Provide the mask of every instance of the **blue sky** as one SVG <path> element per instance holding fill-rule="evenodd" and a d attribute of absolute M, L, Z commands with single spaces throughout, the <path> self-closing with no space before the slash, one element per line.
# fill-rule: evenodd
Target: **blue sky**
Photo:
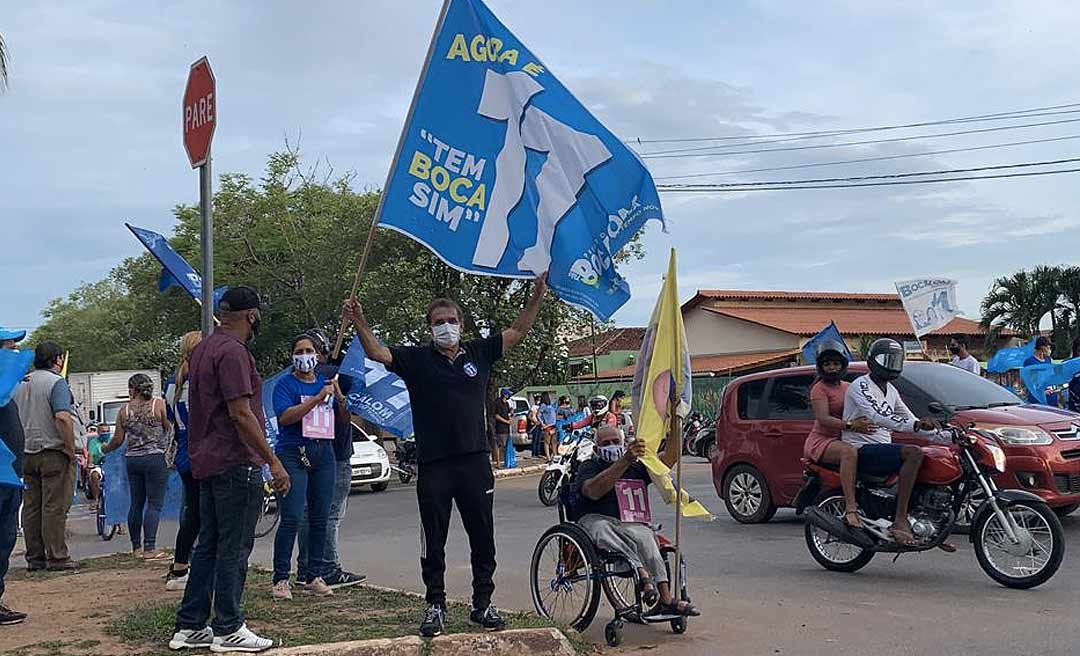
<path fill-rule="evenodd" d="M 258 177 L 269 153 L 298 138 L 307 161 L 322 159 L 339 171 L 352 170 L 361 189 L 381 186 L 438 9 L 436 0 L 349 2 L 94 2 L 27 2 L 6 10 L 0 29 L 11 51 L 10 88 L 0 99 L 0 215 L 8 256 L 0 268 L 8 284 L 0 288 L 0 324 L 33 327 L 48 301 L 102 275 L 141 248 L 122 226 L 125 220 L 168 233 L 174 204 L 196 202 L 197 174 L 189 169 L 180 141 L 180 98 L 189 63 L 208 54 L 218 80 L 219 123 L 214 144 L 215 172 L 240 171 Z M 1080 7 L 1066 3 L 964 2 L 687 2 L 547 0 L 541 4 L 491 0 L 490 7 L 615 133 L 629 140 L 806 131 L 901 123 L 1079 102 Z M 669 234 L 650 227 L 644 239 L 649 256 L 623 269 L 635 294 L 615 319 L 626 326 L 647 320 L 670 245 L 679 249 L 682 297 L 700 287 L 888 292 L 896 280 L 927 275 L 956 277 L 963 309 L 973 317 L 993 277 L 1038 264 L 1075 263 L 1080 237 L 1076 176 L 1062 175 L 1028 179 L 850 190 L 762 192 L 714 196 L 664 195 Z M 655 176 L 779 166 L 1080 134 L 1078 123 L 945 139 L 730 157 L 648 160 Z M 1080 140 L 978 152 L 726 177 L 722 181 L 860 175 L 991 165 L 1080 156 Z"/>

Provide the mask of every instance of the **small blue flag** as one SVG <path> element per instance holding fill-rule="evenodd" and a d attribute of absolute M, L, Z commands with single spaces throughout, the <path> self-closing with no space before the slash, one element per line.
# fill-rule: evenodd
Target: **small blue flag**
<path fill-rule="evenodd" d="M 33 363 L 34 351 L 30 349 L 15 350 L 7 349 L 0 349 L 0 406 L 6 405 L 10 401 L 17 386 L 23 379 Z"/>
<path fill-rule="evenodd" d="M 855 358 L 848 348 L 840 332 L 833 321 L 831 322 L 805 344 L 802 350 L 802 355 L 804 363 L 810 365 L 816 365 L 817 350 L 820 344 L 827 341 L 835 341 L 843 345 L 844 353 L 850 363 Z"/>
<path fill-rule="evenodd" d="M 346 399 L 347 410 L 399 437 L 407 437 L 413 434 L 413 424 L 410 399 L 404 381 L 398 376 L 386 370 L 383 364 L 367 358 L 359 339 L 354 338 L 339 368 L 339 375 L 349 376 L 353 382 Z"/>
<path fill-rule="evenodd" d="M 1075 358 L 1059 363 L 1048 363 L 1025 366 L 1020 369 L 1020 376 L 1031 397 L 1041 404 L 1047 404 L 1046 391 L 1048 387 L 1063 386 L 1068 384 L 1080 371 L 1080 358 Z"/>
<path fill-rule="evenodd" d="M 652 220 L 663 221 L 659 197 L 651 175 L 637 155 L 588 111 L 532 52 L 479 0 L 450 0 L 436 29 L 430 58 L 424 65 L 413 108 L 403 128 L 398 154 L 386 186 L 380 225 L 404 233 L 433 251 L 452 268 L 474 274 L 527 279 L 548 271 L 548 284 L 560 299 L 587 309 L 605 321 L 631 297 L 628 283 L 615 271 L 614 256 Z"/>
<path fill-rule="evenodd" d="M 15 456 L 0 436 L 0 486 L 6 486 L 24 488 L 23 482 L 16 474 L 14 468 Z"/>
<path fill-rule="evenodd" d="M 273 391 L 278 381 L 285 376 L 291 374 L 292 367 L 286 367 L 269 378 L 264 380 L 262 390 L 262 404 L 264 409 L 265 427 L 266 436 L 268 444 L 273 448 L 276 443 L 278 435 L 278 425 L 277 418 L 273 411 Z"/>
<path fill-rule="evenodd" d="M 131 499 L 130 487 L 124 455 L 127 446 L 126 442 L 117 449 L 105 455 L 102 461 L 106 516 L 106 522 L 110 525 L 126 523 Z M 164 518 L 178 518 L 182 504 L 183 492 L 183 483 L 178 473 L 174 470 L 169 470 L 164 499 L 160 514 Z"/>
<path fill-rule="evenodd" d="M 1034 354 L 1036 339 L 1034 338 L 1023 346 L 1000 349 L 994 355 L 987 364 L 987 372 L 997 374 L 1004 373 L 1011 370 L 1020 369 L 1024 366 L 1024 362 Z"/>

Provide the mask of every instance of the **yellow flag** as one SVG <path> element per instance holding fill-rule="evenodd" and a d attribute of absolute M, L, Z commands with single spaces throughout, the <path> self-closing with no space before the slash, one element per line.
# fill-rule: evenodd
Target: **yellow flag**
<path fill-rule="evenodd" d="M 660 459 L 658 453 L 660 443 L 669 430 L 672 411 L 684 417 L 689 413 L 692 396 L 692 381 L 690 359 L 678 295 L 675 252 L 672 248 L 667 274 L 643 341 L 632 388 L 633 414 L 636 424 L 636 438 L 646 441 L 646 455 L 642 460 L 649 471 L 652 479 L 668 503 L 674 503 L 676 490 L 670 475 L 670 470 Z M 714 518 L 708 510 L 685 491 L 681 491 L 682 516 Z"/>
<path fill-rule="evenodd" d="M 66 351 L 64 355 L 64 362 L 60 373 L 61 377 L 66 379 L 68 374 L 69 351 Z"/>

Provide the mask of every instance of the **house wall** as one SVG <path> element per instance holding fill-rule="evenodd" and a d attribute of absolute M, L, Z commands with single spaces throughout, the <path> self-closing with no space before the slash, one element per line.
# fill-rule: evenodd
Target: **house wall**
<path fill-rule="evenodd" d="M 601 372 L 620 368 L 631 365 L 631 358 L 636 358 L 638 351 L 613 351 L 608 353 L 597 354 L 596 359 L 597 371 Z M 569 358 L 569 362 L 572 372 L 574 364 L 585 363 L 590 371 L 592 370 L 593 359 L 591 355 L 585 356 L 577 356 Z"/>
<path fill-rule="evenodd" d="M 699 308 L 693 308 L 684 313 L 683 317 L 689 348 L 692 355 L 704 355 L 738 353 L 793 349 L 799 346 L 800 341 L 798 336 L 749 322 L 714 314 Z"/>

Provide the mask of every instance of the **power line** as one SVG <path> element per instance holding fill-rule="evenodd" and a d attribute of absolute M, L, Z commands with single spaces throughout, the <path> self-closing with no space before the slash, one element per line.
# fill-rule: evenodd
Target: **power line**
<path fill-rule="evenodd" d="M 899 142 L 973 134 L 977 134 L 1016 129 L 1080 122 L 1080 118 L 1067 119 L 1006 126 L 1000 126 L 941 133 L 936 133 L 879 139 L 826 144 L 816 144 L 801 146 L 791 146 L 780 148 L 757 149 L 738 151 L 721 151 L 704 153 L 694 152 L 676 153 L 676 151 L 662 151 L 638 155 L 643 159 L 655 159 L 727 156 L 742 154 L 750 154 L 793 151 Z M 742 144 L 735 144 L 723 147 L 728 148 L 757 144 L 751 142 Z"/>
<path fill-rule="evenodd" d="M 714 137 L 677 138 L 644 140 L 640 139 L 633 140 L 629 143 L 643 144 L 652 143 L 683 143 L 730 140 L 753 138 L 768 138 L 817 135 L 819 136 L 900 129 L 966 122 L 977 122 L 981 120 L 1002 120 L 1010 118 L 1022 118 L 1026 115 L 1035 116 L 1032 112 L 1039 112 L 1069 108 L 1080 107 L 1080 103 L 1065 104 L 1004 112 L 958 117 L 933 121 L 857 128 L 782 133 L 759 135 L 733 135 Z"/>
<path fill-rule="evenodd" d="M 720 171 L 714 172 L 664 176 L 655 176 L 656 180 L 682 179 L 752 173 L 779 171 L 831 166 L 929 156 L 967 152 L 1062 141 L 1080 139 L 1080 134 L 1059 137 L 1010 142 L 968 147 L 892 155 L 820 162 L 774 167 Z"/>
<path fill-rule="evenodd" d="M 744 187 L 771 186 L 847 182 L 856 182 L 870 180 L 877 180 L 898 179 L 934 175 L 942 175 L 995 170 L 1004 170 L 1040 166 L 1046 166 L 1080 162 L 1080 157 L 1062 159 L 976 167 L 874 175 L 792 180 L 755 181 L 749 182 L 715 183 L 661 185 L 657 188 L 678 189 Z"/>
<path fill-rule="evenodd" d="M 917 180 L 899 180 L 880 182 L 850 183 L 823 185 L 798 185 L 767 187 L 740 187 L 658 188 L 659 191 L 667 193 L 719 193 L 753 191 L 781 191 L 801 189 L 834 189 L 922 184 L 976 180 L 1028 177 L 1080 172 L 1080 168 L 1071 168 L 1048 171 L 1035 171 L 977 176 L 952 177 Z"/>

